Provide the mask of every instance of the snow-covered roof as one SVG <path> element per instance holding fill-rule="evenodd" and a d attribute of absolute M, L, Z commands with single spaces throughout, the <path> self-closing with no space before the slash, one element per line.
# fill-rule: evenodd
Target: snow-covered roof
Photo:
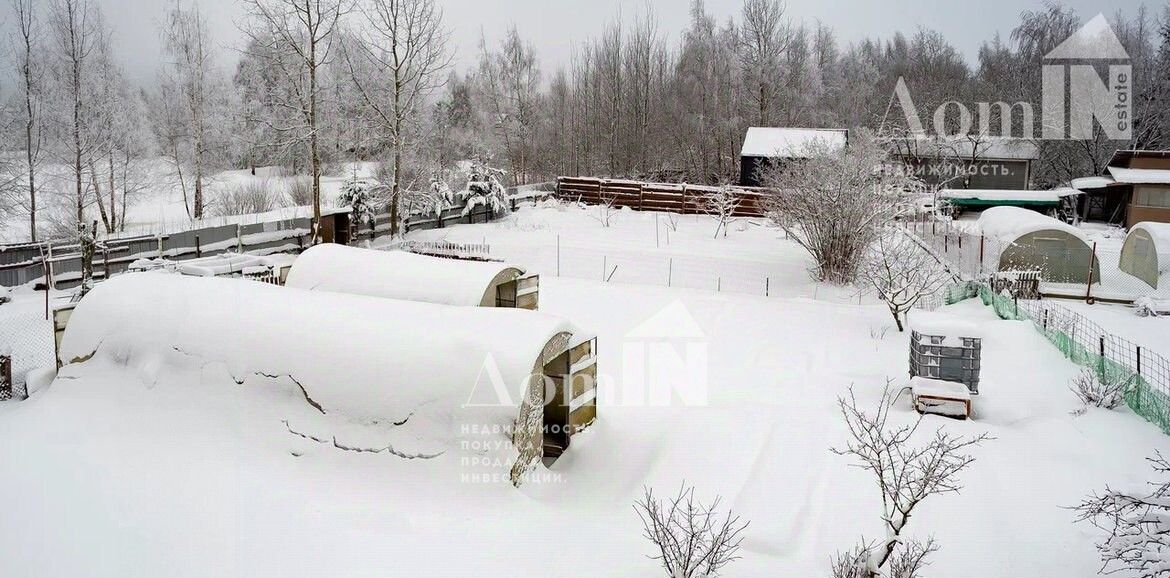
<path fill-rule="evenodd" d="M 1170 170 L 1166 169 L 1149 169 L 1127 168 L 1115 167 L 1111 166 L 1107 168 L 1116 182 L 1131 184 L 1170 184 Z"/>
<path fill-rule="evenodd" d="M 563 319 L 530 310 L 458 307 L 295 289 L 237 279 L 193 277 L 160 273 L 128 273 L 99 284 L 79 302 L 69 321 L 59 352 L 65 362 L 94 359 L 98 366 L 111 360 L 129 368 L 150 384 L 166 380 L 169 373 L 204 369 L 207 376 L 221 375 L 238 383 L 269 386 L 273 379 L 299 388 L 338 428 L 347 423 L 386 424 L 383 443 L 405 453 L 437 453 L 451 445 L 461 423 L 507 426 L 516 418 L 526 379 L 543 365 L 542 350 L 552 340 L 576 329 Z M 503 378 L 498 388 L 492 377 Z M 88 362 L 74 371 L 86 371 Z M 487 402 L 471 403 L 486 396 Z"/>
<path fill-rule="evenodd" d="M 816 147 L 827 147 L 832 150 L 843 148 L 847 143 L 847 129 L 822 129 L 771 127 L 749 127 L 741 151 L 741 156 L 779 158 L 809 158 Z"/>
<path fill-rule="evenodd" d="M 976 199 L 992 201 L 1041 202 L 1059 202 L 1061 197 L 1079 193 L 1078 191 L 1063 188 L 1044 191 L 1032 190 L 965 189 L 944 189 L 939 192 L 940 198 L 953 199 Z"/>
<path fill-rule="evenodd" d="M 313 247 L 301 254 L 292 265 L 286 281 L 287 287 L 453 305 L 479 306 L 494 282 L 502 275 L 508 279 L 518 277 L 524 271 L 504 263 L 461 260 L 428 256 L 402 251 L 384 251 L 351 247 L 337 244 L 322 244 Z"/>
<path fill-rule="evenodd" d="M 1116 183 L 1115 179 L 1105 176 L 1091 176 L 1073 179 L 1070 183 L 1071 187 L 1078 190 L 1095 189 L 1106 187 Z"/>
<path fill-rule="evenodd" d="M 1065 232 L 1083 240 L 1084 238 L 1080 230 L 1061 221 L 1034 211 L 1017 207 L 1004 206 L 991 208 L 983 211 L 978 221 L 978 226 L 984 234 L 1008 242 L 1012 242 L 1026 234 L 1044 230 L 1053 230 Z"/>

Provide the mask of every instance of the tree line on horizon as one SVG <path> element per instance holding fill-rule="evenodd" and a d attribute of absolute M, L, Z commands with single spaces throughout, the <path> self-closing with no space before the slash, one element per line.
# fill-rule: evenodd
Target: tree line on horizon
<path fill-rule="evenodd" d="M 535 47 L 513 25 L 498 43 L 479 42 L 477 63 L 465 72 L 454 71 L 454 44 L 438 0 L 238 0 L 246 9 L 239 62 L 231 71 L 218 67 L 216 52 L 225 39 L 212 38 L 197 3 L 176 1 L 159 27 L 165 55 L 151 87 L 134 86 L 111 51 L 111 28 L 96 0 L 10 0 L 15 18 L 8 43 L 14 67 L 0 88 L 11 94 L 0 113 L 6 151 L 0 158 L 0 218 L 26 217 L 29 239 L 71 231 L 92 217 L 109 233 L 124 229 L 126 210 L 145 190 L 165 185 L 181 192 L 190 218 L 199 219 L 225 205 L 208 187 L 215 172 L 275 165 L 308 178 L 296 202 L 320 207 L 320 176 L 339 173 L 345 161 L 377 161 L 395 225 L 404 196 L 458 184 L 458 169 L 470 160 L 502 169 L 508 185 L 538 182 L 564 174 L 717 184 L 737 181 L 741 141 L 750 126 L 867 128 L 880 135 L 905 131 L 903 111 L 892 105 L 895 84 L 903 78 L 920 111 L 933 111 L 944 102 L 1028 102 L 1039 111 L 1042 57 L 1083 25 L 1081 15 L 1057 2 L 1021 14 L 1009 36 L 988 38 L 971 64 L 940 33 L 921 27 L 888 37 L 843 44 L 829 25 L 794 23 L 781 0 L 743 0 L 739 16 L 718 23 L 700 0 L 691 1 L 689 24 L 677 38 L 663 33 L 649 6 L 627 19 L 615 18 L 588 41 L 576 45 L 568 63 L 546 70 Z M 1111 142 L 1098 129 L 1093 140 L 1042 142 L 1033 180 L 1037 187 L 1057 186 L 1079 176 L 1098 174 L 1117 148 L 1170 149 L 1170 7 L 1111 17 L 1110 22 L 1133 65 L 1133 138 Z M 145 160 L 165 158 L 166 175 L 149 169 Z"/>

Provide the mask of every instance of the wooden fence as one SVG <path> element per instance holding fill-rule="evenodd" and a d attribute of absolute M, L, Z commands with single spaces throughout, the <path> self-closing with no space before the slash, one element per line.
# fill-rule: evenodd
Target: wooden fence
<path fill-rule="evenodd" d="M 717 186 L 665 183 L 650 183 L 637 181 L 580 177 L 557 177 L 556 195 L 559 199 L 594 204 L 610 203 L 618 207 L 628 207 L 635 210 L 660 211 L 688 214 L 702 214 L 710 212 L 706 207 L 705 196 L 720 190 Z M 766 215 L 762 201 L 767 193 L 766 189 L 735 187 L 734 191 L 741 199 L 733 215 L 738 217 L 762 217 Z"/>

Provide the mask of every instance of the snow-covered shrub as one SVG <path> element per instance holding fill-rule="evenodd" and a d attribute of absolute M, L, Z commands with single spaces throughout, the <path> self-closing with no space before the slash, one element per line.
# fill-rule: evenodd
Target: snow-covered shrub
<path fill-rule="evenodd" d="M 286 190 L 289 202 L 294 206 L 305 206 L 313 204 L 313 193 L 312 178 L 304 176 L 289 178 Z"/>
<path fill-rule="evenodd" d="M 11 301 L 11 291 L 8 287 L 0 286 L 0 305 L 7 303 Z"/>
<path fill-rule="evenodd" d="M 850 433 L 850 439 L 844 448 L 831 448 L 835 454 L 854 457 L 858 466 L 873 473 L 882 497 L 880 517 L 886 533 L 886 539 L 873 543 L 864 542 L 853 550 L 835 556 L 833 569 L 835 578 L 875 578 L 882 576 L 910 578 L 925 564 L 925 559 L 937 549 L 932 542 L 918 543 L 904 537 L 906 526 L 918 506 L 931 495 L 960 492 L 959 474 L 973 463 L 974 458 L 965 452 L 989 438 L 986 434 L 966 437 L 953 435 L 940 429 L 923 443 L 914 443 L 922 417 L 909 424 L 895 425 L 889 423 L 890 412 L 898 396 L 888 384 L 874 413 L 860 409 L 851 388 L 848 398 L 839 398 L 838 403 Z"/>
<path fill-rule="evenodd" d="M 599 222 L 602 226 L 606 228 L 610 227 L 614 215 L 618 212 L 618 207 L 614 206 L 615 199 L 613 196 L 605 197 L 603 196 L 600 200 L 601 202 L 593 208 L 594 213 L 593 218 Z"/>
<path fill-rule="evenodd" d="M 1106 488 L 1103 493 L 1094 494 L 1073 509 L 1078 512 L 1078 521 L 1087 521 L 1106 533 L 1107 537 L 1096 545 L 1103 562 L 1101 573 L 1125 572 L 1129 575 L 1141 578 L 1165 578 L 1170 575 L 1170 463 L 1159 454 L 1150 460 L 1155 473 L 1166 479 L 1160 482 L 1151 482 L 1153 492 L 1122 492 Z"/>
<path fill-rule="evenodd" d="M 723 232 L 723 237 L 727 237 L 727 228 L 735 211 L 739 207 L 741 200 L 737 191 L 728 186 L 722 186 L 704 195 L 702 199 L 702 204 L 706 211 L 717 219 L 717 226 L 713 235 L 717 238 L 721 229 Z"/>
<path fill-rule="evenodd" d="M 276 191 L 270 182 L 266 180 L 247 180 L 220 191 L 212 200 L 210 211 L 215 216 L 231 216 L 266 212 L 278 208 L 283 205 L 282 195 Z"/>
<path fill-rule="evenodd" d="M 1140 317 L 1153 317 L 1158 316 L 1170 311 L 1170 300 L 1152 298 L 1147 296 L 1138 299 L 1134 301 L 1135 314 Z"/>
<path fill-rule="evenodd" d="M 494 214 L 508 212 L 510 208 L 508 202 L 506 189 L 501 182 L 504 174 L 502 170 L 490 167 L 485 162 L 475 161 L 468 172 L 468 180 L 465 190 L 459 193 L 458 197 L 466 202 L 462 215 L 470 214 L 476 206 L 488 206 Z"/>
<path fill-rule="evenodd" d="M 903 170 L 888 168 L 888 150 L 867 131 L 858 131 L 856 136 L 851 133 L 848 146 L 840 150 L 825 143 L 814 143 L 804 151 L 808 157 L 797 162 L 777 164 L 762 170 L 761 181 L 774 191 L 762 200 L 770 218 L 814 257 L 816 265 L 814 274 L 818 280 L 841 284 L 854 283 L 862 264 L 866 250 L 878 236 L 883 226 L 890 222 L 904 210 L 906 200 L 922 189 L 922 183 Z"/>
<path fill-rule="evenodd" d="M 888 578 L 918 578 L 922 570 L 929 565 L 928 557 L 939 549 L 932 537 L 925 542 L 908 540 L 903 548 L 899 548 L 888 564 Z M 873 546 L 872 542 L 857 546 L 849 551 L 838 554 L 832 558 L 831 578 L 869 578 L 879 571 L 869 566 L 870 560 L 869 553 Z"/>
<path fill-rule="evenodd" d="M 1086 407 L 1090 406 L 1108 409 L 1114 409 L 1124 404 L 1127 393 L 1135 386 L 1137 375 L 1129 372 L 1113 371 L 1100 371 L 1093 369 L 1083 369 L 1072 381 L 1070 388 Z"/>
<path fill-rule="evenodd" d="M 650 557 L 660 561 L 669 578 L 688 578 L 715 577 L 729 563 L 739 558 L 738 552 L 743 539 L 742 532 L 750 524 L 731 512 L 722 515 L 719 510 L 720 498 L 716 497 L 710 504 L 703 504 L 695 498 L 694 489 L 683 484 L 674 498 L 660 499 L 655 497 L 652 489 L 647 488 L 642 499 L 635 503 L 635 508 L 644 526 L 644 536 L 655 544 L 658 553 Z"/>
<path fill-rule="evenodd" d="M 355 226 L 366 224 L 372 225 L 380 207 L 384 206 L 383 197 L 379 193 L 379 186 L 369 182 L 357 179 L 353 179 L 346 182 L 342 187 L 337 200 L 339 204 L 351 207 L 352 220 Z"/>

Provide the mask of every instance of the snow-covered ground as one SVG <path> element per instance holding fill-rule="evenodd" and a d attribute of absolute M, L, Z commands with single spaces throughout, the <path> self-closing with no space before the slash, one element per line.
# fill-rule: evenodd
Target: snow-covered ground
<path fill-rule="evenodd" d="M 475 451 L 455 451 L 428 461 L 343 451 L 292 435 L 283 421 L 308 411 L 302 393 L 284 380 L 251 379 L 239 386 L 221 370 L 164 368 L 157 382 L 145 384 L 133 363 L 123 366 L 104 357 L 66 367 L 51 385 L 24 402 L 0 404 L 0 496 L 7 497 L 0 523 L 0 576 L 387 576 L 509 576 L 560 573 L 630 578 L 661 575 L 632 506 L 646 485 L 668 494 L 686 480 L 706 499 L 716 495 L 749 521 L 742 558 L 725 571 L 727 577 L 827 576 L 830 554 L 881 534 L 878 491 L 868 475 L 831 451 L 847 439 L 835 400 L 852 386 L 863 405 L 876 403 L 888 378 L 899 388 L 907 383 L 908 337 L 895 331 L 884 306 L 847 289 L 821 287 L 807 280 L 808 257 L 774 229 L 734 225 L 728 239 L 714 239 L 711 219 L 684 217 L 669 243 L 654 240 L 653 213 L 622 213 L 607 229 L 579 208 L 526 209 L 499 223 L 425 232 L 410 237 L 486 241 L 498 253 L 542 272 L 540 309 L 597 331 L 602 375 L 598 423 L 578 436 L 544 481 L 513 489 L 506 481 L 483 483 L 463 477 L 483 470 L 466 462 Z M 978 461 L 962 477 L 963 493 L 929 498 L 910 523 L 911 535 L 933 535 L 942 547 L 929 571 L 950 578 L 998 576 L 1095 577 L 1098 567 L 1092 527 L 1074 524 L 1070 507 L 1093 489 L 1138 487 L 1149 478 L 1148 455 L 1170 451 L 1170 438 L 1126 409 L 1070 415 L 1079 405 L 1066 383 L 1078 371 L 1026 323 L 1003 321 L 974 299 L 946 309 L 975 323 L 984 337 L 981 390 L 971 422 L 926 416 L 927 429 L 996 437 L 973 451 Z M 705 405 L 640 406 L 616 395 L 634 366 L 627 353 L 645 338 L 647 324 L 657 329 L 677 327 L 706 352 L 708 395 Z M 691 272 L 696 284 L 711 273 L 740 271 L 738 279 L 769 278 L 773 293 L 669 287 L 648 264 L 673 257 L 727 268 Z M 568 259 L 595 253 L 624 260 L 608 283 L 584 273 L 595 264 Z M 36 294 L 18 291 L 11 311 L 35 310 Z M 557 234 L 563 270 L 580 267 L 581 275 L 555 277 Z M 903 397 L 894 416 L 898 422 L 916 417 Z"/>
<path fill-rule="evenodd" d="M 171 164 L 162 157 L 138 162 L 137 168 L 142 174 L 142 182 L 147 184 L 144 189 L 133 193 L 127 207 L 126 234 L 153 234 L 235 222 L 232 217 L 221 217 L 215 207 L 219 195 L 249 184 L 262 184 L 270 190 L 281 205 L 273 210 L 281 217 L 298 215 L 287 193 L 297 180 L 309 177 L 290 175 L 282 167 L 258 167 L 254 176 L 246 169 L 223 171 L 209 176 L 206 182 L 205 201 L 208 207 L 207 217 L 196 223 L 188 216 L 189 197 L 185 207 L 183 193 Z M 46 220 L 51 219 L 53 213 L 63 210 L 68 214 L 71 201 L 68 195 L 69 167 L 50 164 L 41 168 L 40 182 L 45 183 L 40 202 L 42 227 L 47 227 Z M 322 198 L 324 206 L 332 206 L 343 184 L 354 177 L 367 178 L 376 173 L 377 162 L 340 163 L 334 174 L 322 175 Z M 27 214 L 19 210 L 6 221 L 0 219 L 0 243 L 27 241 Z M 186 174 L 188 196 L 192 195 L 190 176 Z M 97 219 L 97 210 L 92 208 L 92 218 Z M 299 216 L 311 213 L 301 209 Z"/>

